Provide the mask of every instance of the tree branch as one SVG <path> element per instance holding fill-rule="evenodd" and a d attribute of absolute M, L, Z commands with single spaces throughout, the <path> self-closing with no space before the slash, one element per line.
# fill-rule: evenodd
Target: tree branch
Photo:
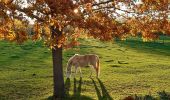
<path fill-rule="evenodd" d="M 113 2 L 113 0 L 109 0 L 107 1 L 98 3 L 91 5 L 94 6 L 98 6 L 102 4 L 106 4 L 112 2 Z"/>

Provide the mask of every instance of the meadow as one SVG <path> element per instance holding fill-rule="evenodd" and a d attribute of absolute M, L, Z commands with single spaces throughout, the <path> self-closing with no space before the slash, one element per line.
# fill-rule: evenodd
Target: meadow
<path fill-rule="evenodd" d="M 166 36 L 164 44 L 161 40 L 154 42 L 142 42 L 142 40 L 138 38 L 130 38 L 125 41 L 103 42 L 93 39 L 80 39 L 81 45 L 72 49 L 63 50 L 63 61 L 64 73 L 65 75 L 66 64 L 69 58 L 75 54 L 95 54 L 99 55 L 100 59 L 101 71 L 99 80 L 96 78 L 94 73 L 92 78 L 89 78 L 90 72 L 89 68 L 82 68 L 83 78 L 79 78 L 79 72 L 75 78 L 67 79 L 64 74 L 65 82 L 66 95 L 66 100 L 70 99 L 75 100 L 113 100 L 120 100 L 128 96 L 148 97 L 148 100 L 156 99 L 169 100 L 168 92 L 170 92 L 170 38 Z M 52 63 L 51 52 L 48 48 L 44 46 L 42 41 L 35 42 L 29 41 L 21 45 L 4 41 L 0 41 L 0 100 L 49 100 L 52 98 L 53 90 L 53 84 Z"/>

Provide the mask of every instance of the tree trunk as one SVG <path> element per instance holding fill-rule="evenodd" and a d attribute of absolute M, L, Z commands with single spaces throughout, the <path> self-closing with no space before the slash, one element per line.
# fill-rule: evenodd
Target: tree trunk
<path fill-rule="evenodd" d="M 62 47 L 58 48 L 56 45 L 52 50 L 53 67 L 53 73 L 54 89 L 54 97 L 53 95 L 54 100 L 62 100 L 60 99 L 64 98 L 64 79 L 63 74 L 62 59 Z M 52 33 L 52 38 L 55 38 L 53 37 L 58 36 L 62 34 L 62 32 L 57 29 L 54 29 L 54 27 L 51 27 Z"/>

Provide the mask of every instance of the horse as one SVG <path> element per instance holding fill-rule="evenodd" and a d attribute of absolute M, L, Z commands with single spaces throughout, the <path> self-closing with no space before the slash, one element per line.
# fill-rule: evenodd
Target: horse
<path fill-rule="evenodd" d="M 96 72 L 97 79 L 99 77 L 100 71 L 100 66 L 99 57 L 97 55 L 93 54 L 89 54 L 83 55 L 76 54 L 74 55 L 68 60 L 66 72 L 66 77 L 69 78 L 70 78 L 71 74 L 72 65 L 73 66 L 75 67 L 74 74 L 74 78 L 77 72 L 78 67 L 80 72 L 80 77 L 82 77 L 81 67 L 91 67 L 92 70 L 91 71 L 90 78 L 92 75 L 93 70 L 97 71 Z"/>

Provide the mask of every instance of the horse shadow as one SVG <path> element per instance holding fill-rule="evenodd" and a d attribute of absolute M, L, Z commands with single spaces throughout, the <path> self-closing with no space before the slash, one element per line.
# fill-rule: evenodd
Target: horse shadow
<path fill-rule="evenodd" d="M 75 77 L 74 79 L 74 86 L 73 93 L 73 97 L 77 99 L 80 99 L 81 95 L 81 91 L 82 83 L 82 79 L 81 77 L 78 83 L 78 88 L 76 83 L 78 82 L 77 81 Z"/>
<path fill-rule="evenodd" d="M 93 100 L 93 99 L 87 96 L 81 95 L 82 89 L 82 79 L 80 76 L 79 82 L 76 78 L 74 78 L 74 82 L 73 86 L 74 84 L 73 89 L 73 95 L 70 95 L 71 85 L 70 78 L 67 78 L 65 82 L 65 91 L 66 97 L 65 95 L 65 100 Z"/>
<path fill-rule="evenodd" d="M 99 83 L 101 89 L 101 93 L 100 90 L 97 85 L 95 81 L 93 81 L 95 80 L 91 78 L 92 82 L 93 83 L 97 94 L 98 100 L 113 100 L 113 99 L 108 92 L 102 81 L 98 78 L 97 79 Z"/>

